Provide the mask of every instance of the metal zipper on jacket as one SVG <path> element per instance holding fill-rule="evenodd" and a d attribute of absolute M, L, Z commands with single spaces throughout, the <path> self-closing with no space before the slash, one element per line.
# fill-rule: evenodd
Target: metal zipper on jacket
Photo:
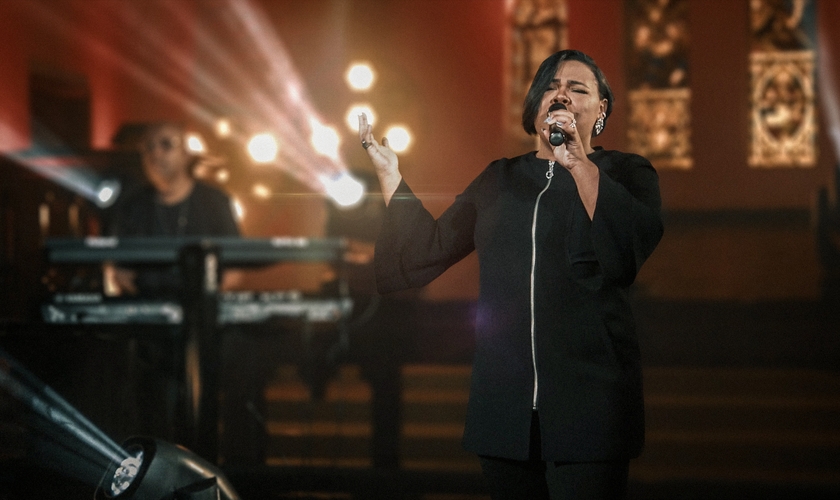
<path fill-rule="evenodd" d="M 531 258 L 530 287 L 530 302 L 531 322 L 530 326 L 531 346 L 532 362 L 534 374 L 534 383 L 532 407 L 535 411 L 537 408 L 538 384 L 538 378 L 536 354 L 535 323 L 535 278 L 536 256 L 536 234 L 537 218 L 539 203 L 542 196 L 550 186 L 554 173 L 555 161 L 551 160 L 548 165 L 548 170 L 545 175 L 548 181 L 543 189 L 538 195 L 535 202 L 531 232 L 532 253 Z"/>

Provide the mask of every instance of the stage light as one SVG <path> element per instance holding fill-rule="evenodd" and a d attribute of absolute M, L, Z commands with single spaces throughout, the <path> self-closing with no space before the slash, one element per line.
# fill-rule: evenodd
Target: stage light
<path fill-rule="evenodd" d="M 110 483 L 110 496 L 114 497 L 120 495 L 128 489 L 136 478 L 140 471 L 143 461 L 143 452 L 141 448 L 132 455 L 122 461 L 113 473 Z"/>
<path fill-rule="evenodd" d="M 40 150 L 35 150 L 7 153 L 2 154 L 19 165 L 83 197 L 101 208 L 107 207 L 114 203 L 120 193 L 121 184 L 117 181 L 112 179 L 104 179 L 83 157 L 70 154 L 53 155 Z"/>
<path fill-rule="evenodd" d="M 164 441 L 145 437 L 131 437 L 122 446 L 129 456 L 118 462 L 114 461 L 107 468 L 94 495 L 95 500 L 160 500 L 174 498 L 210 498 L 222 500 L 235 500 L 240 498 L 227 479 L 218 468 L 187 449 Z"/>
<path fill-rule="evenodd" d="M 120 447 L 57 393 L 37 378 L 12 357 L 0 349 L 0 387 L 29 408 L 34 414 L 26 414 L 32 427 L 44 433 L 55 448 L 44 448 L 42 452 L 98 468 L 77 469 L 82 476 L 77 478 L 95 484 L 97 479 L 88 477 L 90 473 L 96 473 L 100 478 L 93 496 L 95 500 L 163 500 L 188 498 L 193 499 L 238 500 L 239 496 L 228 480 L 216 466 L 183 447 L 149 437 L 130 437 Z M 35 414 L 44 420 L 36 422 Z"/>
<path fill-rule="evenodd" d="M 340 137 L 337 131 L 333 127 L 324 125 L 319 122 L 315 119 L 311 117 L 310 122 L 310 126 L 312 130 L 311 141 L 312 146 L 318 153 L 333 159 L 338 160 L 339 156 Z"/>
<path fill-rule="evenodd" d="M 355 104 L 351 106 L 346 114 L 346 123 L 351 131 L 358 132 L 359 115 L 366 114 L 369 125 L 374 125 L 376 122 L 376 115 L 370 105 L 366 104 Z"/>
<path fill-rule="evenodd" d="M 203 139 L 199 134 L 194 132 L 186 133 L 186 143 L 188 151 L 194 154 L 202 154 L 207 152 L 207 148 Z"/>
<path fill-rule="evenodd" d="M 412 140 L 411 134 L 406 127 L 399 125 L 397 126 L 393 126 L 386 131 L 385 136 L 387 137 L 390 148 L 396 152 L 403 152 L 407 151 L 411 144 Z"/>
<path fill-rule="evenodd" d="M 116 180 L 103 180 L 99 185 L 97 189 L 96 199 L 95 203 L 101 208 L 105 208 L 110 206 L 115 202 L 119 195 L 121 190 L 121 183 Z"/>
<path fill-rule="evenodd" d="M 371 88 L 375 79 L 375 74 L 371 66 L 366 63 L 353 63 L 348 69 L 345 76 L 347 82 L 351 89 L 358 91 L 365 91 Z"/>
<path fill-rule="evenodd" d="M 216 181 L 220 183 L 225 183 L 229 180 L 230 176 L 230 174 L 229 170 L 223 168 L 218 170 L 217 170 L 214 175 L 215 175 Z"/>
<path fill-rule="evenodd" d="M 362 200 L 365 193 L 365 188 L 363 184 L 347 173 L 342 173 L 335 177 L 331 178 L 321 178 L 326 192 L 339 206 L 347 208 L 354 206 Z"/>
<path fill-rule="evenodd" d="M 279 152 L 279 146 L 274 136 L 268 133 L 260 133 L 252 137 L 248 143 L 247 148 L 249 154 L 253 160 L 259 163 L 269 163 L 275 161 Z"/>

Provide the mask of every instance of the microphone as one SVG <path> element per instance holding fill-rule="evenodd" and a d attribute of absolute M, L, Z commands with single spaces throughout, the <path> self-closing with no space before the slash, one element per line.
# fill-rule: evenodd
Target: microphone
<path fill-rule="evenodd" d="M 555 147 L 562 145 L 566 139 L 565 134 L 557 123 L 553 123 L 550 127 L 549 143 Z M 563 110 L 567 109 L 565 105 L 561 103 L 553 103 L 548 110 L 550 112 L 558 110 Z"/>

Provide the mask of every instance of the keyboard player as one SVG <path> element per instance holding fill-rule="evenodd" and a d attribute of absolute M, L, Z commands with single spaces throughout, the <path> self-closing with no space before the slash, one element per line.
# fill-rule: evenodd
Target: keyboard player
<path fill-rule="evenodd" d="M 147 183 L 127 194 L 125 200 L 120 200 L 106 223 L 105 233 L 110 236 L 171 236 L 238 236 L 240 232 L 234 214 L 232 202 L 226 193 L 193 177 L 192 173 L 200 158 L 190 152 L 187 146 L 185 126 L 174 122 L 161 122 L 150 125 L 139 144 L 142 160 L 143 170 Z M 105 270 L 105 291 L 107 295 L 137 295 L 158 298 L 178 298 L 180 291 L 179 269 L 175 264 L 165 269 L 155 268 L 137 268 L 131 269 L 107 266 Z M 229 272 L 221 276 L 223 289 L 232 287 L 237 274 Z"/>
<path fill-rule="evenodd" d="M 192 171 L 201 159 L 187 148 L 186 127 L 180 123 L 165 121 L 149 124 L 138 145 L 146 182 L 128 193 L 114 207 L 103 227 L 107 236 L 130 237 L 157 236 L 179 237 L 184 236 L 240 236 L 240 231 L 235 218 L 231 200 L 226 193 L 195 178 Z M 165 335 L 134 339 L 129 346 L 136 369 L 130 376 L 134 391 L 136 432 L 183 443 L 181 426 L 184 416 L 184 358 L 183 337 L 178 326 L 169 326 Z M 110 296 L 132 296 L 157 300 L 179 300 L 184 290 L 178 265 L 122 267 L 106 264 L 104 270 L 104 293 Z M 237 277 L 236 271 L 226 271 L 220 277 L 221 290 L 232 287 Z"/>

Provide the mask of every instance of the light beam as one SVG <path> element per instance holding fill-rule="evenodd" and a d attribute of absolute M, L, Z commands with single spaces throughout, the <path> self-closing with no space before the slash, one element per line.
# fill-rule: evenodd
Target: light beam
<path fill-rule="evenodd" d="M 56 428 L 66 433 L 76 442 L 103 459 L 103 467 L 110 461 L 120 462 L 128 457 L 125 451 L 58 394 L 32 374 L 6 352 L 0 349 L 0 388 L 2 388 Z M 77 449 L 68 443 L 64 443 L 69 450 Z"/>
<path fill-rule="evenodd" d="M 145 9 L 132 2 L 110 2 L 80 3 L 77 10 L 96 22 L 118 23 L 125 38 L 132 40 L 132 46 L 145 48 L 126 54 L 126 49 L 117 49 L 102 33 L 85 32 L 78 23 L 62 17 L 48 2 L 20 2 L 23 9 L 35 19 L 66 38 L 81 43 L 94 55 L 141 84 L 150 92 L 179 109 L 185 109 L 199 122 L 213 130 L 219 117 L 216 110 L 233 110 L 246 115 L 252 130 L 269 130 L 279 138 L 283 146 L 273 164 L 317 192 L 326 195 L 321 176 L 332 177 L 348 171 L 345 161 L 340 157 L 334 131 L 326 141 L 319 139 L 317 149 L 311 138 L 324 136 L 323 121 L 305 94 L 304 86 L 282 42 L 257 5 L 249 0 L 222 0 L 212 9 L 189 11 L 178 2 L 161 2 L 157 5 L 171 21 L 167 26 L 192 34 L 207 59 L 204 66 L 196 65 L 196 57 L 177 45 L 169 45 L 159 23 L 149 23 L 142 13 Z M 235 136 L 244 151 L 249 136 Z M 185 93 L 184 89 L 195 89 L 194 93 L 200 100 Z M 160 74 L 160 67 L 168 68 L 164 75 Z"/>
<path fill-rule="evenodd" d="M 71 154 L 47 155 L 36 152 L 17 152 L 5 153 L 5 156 L 17 164 L 46 179 L 92 202 L 101 208 L 106 208 L 115 202 L 121 191 L 121 185 L 119 181 L 112 179 L 103 179 L 80 157 Z"/>

